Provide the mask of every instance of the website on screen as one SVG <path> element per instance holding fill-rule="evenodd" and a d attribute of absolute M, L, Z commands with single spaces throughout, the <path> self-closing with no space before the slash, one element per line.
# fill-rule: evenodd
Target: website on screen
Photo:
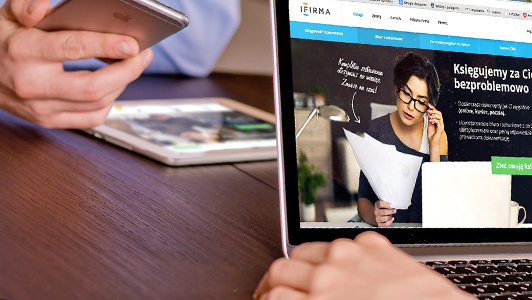
<path fill-rule="evenodd" d="M 290 25 L 301 225 L 306 228 L 341 227 L 364 227 L 368 226 L 446 228 L 527 227 L 531 221 L 525 213 L 532 210 L 532 116 L 532 4 L 513 1 L 483 1 L 473 6 L 463 1 L 426 1 L 384 0 L 316 1 L 290 1 Z"/>

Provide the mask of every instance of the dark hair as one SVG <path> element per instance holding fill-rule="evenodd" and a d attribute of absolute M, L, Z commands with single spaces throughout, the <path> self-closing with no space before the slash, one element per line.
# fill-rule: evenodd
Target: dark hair
<path fill-rule="evenodd" d="M 438 75 L 436 69 L 432 63 L 425 57 L 420 56 L 411 52 L 399 56 L 395 59 L 396 63 L 394 70 L 394 77 L 393 82 L 397 89 L 404 87 L 407 83 L 411 76 L 415 76 L 427 82 L 427 84 L 429 103 L 436 106 L 440 92 L 440 84 Z"/>

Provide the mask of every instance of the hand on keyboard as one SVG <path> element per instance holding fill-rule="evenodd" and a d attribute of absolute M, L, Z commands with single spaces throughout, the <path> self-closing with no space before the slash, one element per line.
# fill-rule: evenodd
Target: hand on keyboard
<path fill-rule="evenodd" d="M 475 299 L 473 296 L 459 289 L 444 277 L 417 262 L 411 257 L 394 246 L 383 237 L 373 232 L 367 232 L 359 235 L 355 240 L 342 239 L 329 243 L 309 243 L 299 246 L 292 251 L 289 260 L 282 258 L 274 262 L 258 286 L 253 299 L 332 299 L 336 300 L 349 299 L 361 299 L 365 300 L 380 299 L 433 300 L 458 300 Z"/>

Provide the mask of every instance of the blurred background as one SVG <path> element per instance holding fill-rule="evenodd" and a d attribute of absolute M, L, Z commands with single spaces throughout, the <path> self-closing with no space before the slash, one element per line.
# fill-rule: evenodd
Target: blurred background
<path fill-rule="evenodd" d="M 239 28 L 215 67 L 214 72 L 244 74 L 264 75 L 273 76 L 273 65 L 270 24 L 270 12 L 268 0 L 241 0 L 241 5 L 242 15 L 241 24 Z"/>

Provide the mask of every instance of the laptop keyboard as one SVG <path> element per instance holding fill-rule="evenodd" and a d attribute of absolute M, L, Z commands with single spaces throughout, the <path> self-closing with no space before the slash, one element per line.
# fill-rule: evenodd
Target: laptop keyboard
<path fill-rule="evenodd" d="M 483 300 L 532 299 L 532 260 L 528 259 L 519 259 L 517 260 L 477 260 L 435 261 L 425 262 L 426 265 L 445 276 L 459 287 Z"/>

